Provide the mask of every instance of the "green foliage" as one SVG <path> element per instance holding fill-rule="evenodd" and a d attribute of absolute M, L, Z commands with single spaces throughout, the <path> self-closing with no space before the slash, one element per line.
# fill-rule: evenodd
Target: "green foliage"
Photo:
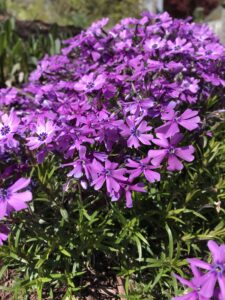
<path fill-rule="evenodd" d="M 7 0 L 7 7 L 8 11 L 20 19 L 38 19 L 52 23 L 56 22 L 61 25 L 72 24 L 70 25 L 85 27 L 95 20 L 108 16 L 113 24 L 122 18 L 127 16 L 128 17 L 138 16 L 143 6 L 143 0 L 113 0 L 115 1 L 107 0 L 94 0 L 90 1 L 82 0 L 56 0 L 58 1 L 48 0 L 31 1 L 23 0 Z"/>
<path fill-rule="evenodd" d="M 57 158 L 50 155 L 42 165 L 34 165 L 31 178 L 35 178 L 33 187 L 34 199 L 29 211 L 19 213 L 11 220 L 12 230 L 8 244 L 0 248 L 0 258 L 3 263 L 0 272 L 0 276 L 4 275 L 7 269 L 15 271 L 13 286 L 9 289 L 16 300 L 20 296 L 26 299 L 31 291 L 36 290 L 39 299 L 55 299 L 57 292 L 62 291 L 61 299 L 72 299 L 73 294 L 80 298 L 87 292 L 91 276 L 96 278 L 101 274 L 114 278 L 118 276 L 124 279 L 124 285 L 127 299 L 166 299 L 170 300 L 172 295 L 179 294 L 180 290 L 175 279 L 172 275 L 174 272 L 183 275 L 187 264 L 185 258 L 195 256 L 206 257 L 206 240 L 213 239 L 224 242 L 225 226 L 225 211 L 223 207 L 225 195 L 224 166 L 225 168 L 224 116 L 217 111 L 208 115 L 207 124 L 210 124 L 210 128 L 204 128 L 196 146 L 198 150 L 196 154 L 197 159 L 180 173 L 174 174 L 165 172 L 160 183 L 150 185 L 148 195 L 138 195 L 133 209 L 124 208 L 123 202 L 111 203 L 103 193 L 90 193 L 81 189 L 77 181 L 73 180 L 67 181 L 69 189 L 62 189 L 62 182 L 66 181 L 66 176 L 65 171 L 56 165 Z M 215 99 L 207 104 L 216 108 Z M 211 138 L 207 133 L 209 129 L 213 132 Z"/>
<path fill-rule="evenodd" d="M 61 34 L 58 27 L 52 27 L 51 31 L 47 34 L 43 35 L 31 35 L 24 39 L 20 37 L 17 31 L 14 18 L 7 18 L 0 23 L 0 87 L 16 85 L 20 85 L 26 81 L 30 72 L 36 67 L 37 63 L 46 53 L 51 55 L 59 53 L 61 48 L 61 40 L 69 37 L 65 33 Z"/>

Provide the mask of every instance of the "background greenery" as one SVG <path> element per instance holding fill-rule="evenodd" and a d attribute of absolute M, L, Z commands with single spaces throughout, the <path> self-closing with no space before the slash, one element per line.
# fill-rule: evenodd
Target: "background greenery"
<path fill-rule="evenodd" d="M 39 19 L 48 22 L 56 22 L 62 25 L 70 24 L 76 26 L 86 27 L 93 21 L 103 17 L 109 16 L 112 23 L 114 23 L 124 17 L 130 17 L 138 15 L 143 5 L 143 0 L 104 0 L 93 0 L 89 1 L 85 0 L 37 0 L 39 1 L 31 0 L 6 0 L 6 4 L 8 11 L 18 18 L 21 19 Z"/>

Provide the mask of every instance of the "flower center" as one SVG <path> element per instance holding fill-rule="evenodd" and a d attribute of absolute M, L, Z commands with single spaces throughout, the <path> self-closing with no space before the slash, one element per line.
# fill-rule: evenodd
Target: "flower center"
<path fill-rule="evenodd" d="M 0 189 L 0 202 L 2 202 L 6 200 L 10 197 L 10 194 L 8 190 L 4 189 Z"/>
<path fill-rule="evenodd" d="M 94 83 L 93 82 L 89 82 L 86 84 L 86 88 L 89 90 L 93 89 L 94 87 Z"/>
<path fill-rule="evenodd" d="M 189 88 L 190 86 L 191 85 L 187 82 L 186 81 L 183 85 L 184 88 Z"/>
<path fill-rule="evenodd" d="M 158 45 L 156 43 L 152 45 L 153 50 L 154 49 L 157 49 Z"/>
<path fill-rule="evenodd" d="M 142 163 L 140 163 L 141 170 L 144 171 L 146 169 L 146 165 Z"/>
<path fill-rule="evenodd" d="M 0 131 L 2 135 L 3 136 L 7 135 L 10 131 L 10 127 L 8 126 L 4 126 L 0 129 L 2 130 Z"/>
<path fill-rule="evenodd" d="M 181 49 L 182 48 L 178 45 L 179 46 L 175 46 L 175 50 L 177 51 Z"/>
<path fill-rule="evenodd" d="M 111 175 L 111 171 L 108 169 L 106 169 L 105 168 L 104 173 L 106 176 L 110 176 Z"/>
<path fill-rule="evenodd" d="M 39 134 L 38 137 L 39 142 L 40 141 L 44 141 L 47 137 L 47 133 L 43 132 Z"/>
<path fill-rule="evenodd" d="M 139 136 L 139 131 L 134 127 L 132 128 L 131 129 L 131 134 L 135 136 L 135 137 Z"/>
<path fill-rule="evenodd" d="M 211 50 L 207 50 L 206 53 L 206 55 L 210 55 L 214 52 Z"/>
<path fill-rule="evenodd" d="M 225 270 L 223 265 L 221 264 L 215 264 L 213 267 L 214 271 L 219 274 L 222 274 Z"/>
<path fill-rule="evenodd" d="M 175 152 L 175 148 L 173 146 L 169 146 L 171 147 L 168 149 L 169 154 L 174 154 Z"/>

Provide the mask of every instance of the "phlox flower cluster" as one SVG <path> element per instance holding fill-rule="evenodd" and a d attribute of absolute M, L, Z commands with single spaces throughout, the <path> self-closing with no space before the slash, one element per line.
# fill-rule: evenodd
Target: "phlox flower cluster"
<path fill-rule="evenodd" d="M 218 246 L 217 243 L 212 240 L 208 242 L 208 247 L 211 253 L 212 257 L 212 263 L 205 262 L 196 258 L 188 259 L 189 264 L 193 274 L 193 277 L 190 281 L 175 274 L 175 276 L 181 283 L 183 285 L 189 289 L 189 292 L 182 296 L 174 297 L 173 300 L 210 300 L 214 299 L 219 300 L 225 300 L 225 245 Z"/>
<path fill-rule="evenodd" d="M 0 155 L 9 157 L 13 154 L 26 157 L 27 167 L 31 164 L 31 156 L 36 158 L 36 164 L 42 163 L 48 154 L 55 153 L 61 157 L 60 171 L 65 170 L 70 178 L 79 181 L 82 188 L 106 193 L 112 201 L 125 200 L 126 207 L 133 207 L 132 196 L 135 192 L 142 193 L 146 192 L 149 185 L 160 180 L 163 170 L 180 171 L 184 168 L 184 163 L 194 161 L 194 139 L 200 131 L 205 112 L 200 108 L 204 106 L 208 98 L 216 95 L 222 97 L 225 85 L 225 48 L 206 25 L 194 23 L 190 20 L 174 20 L 166 13 L 156 15 L 145 12 L 139 19 L 131 18 L 125 19 L 110 29 L 106 30 L 108 19 L 104 19 L 95 23 L 77 36 L 66 41 L 61 53 L 50 57 L 46 55 L 39 63 L 36 70 L 31 74 L 28 82 L 22 89 L 8 88 L 0 90 Z M 1 213 L 2 217 L 8 214 Z"/>

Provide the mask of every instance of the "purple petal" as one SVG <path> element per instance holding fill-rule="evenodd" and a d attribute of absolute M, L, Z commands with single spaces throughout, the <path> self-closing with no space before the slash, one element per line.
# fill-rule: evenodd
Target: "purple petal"
<path fill-rule="evenodd" d="M 215 262 L 219 262 L 220 258 L 219 260 L 220 256 L 219 258 L 220 250 L 219 252 L 220 248 L 215 241 L 211 240 L 209 241 L 208 241 L 207 245 L 211 253 L 212 253 L 214 263 Z"/>
<path fill-rule="evenodd" d="M 216 283 L 217 279 L 217 277 L 215 273 L 214 272 L 210 272 L 208 273 L 202 277 L 202 282 L 202 286 L 200 291 L 199 294 L 207 298 L 211 298 L 213 296 Z"/>
<path fill-rule="evenodd" d="M 188 279 L 183 278 L 176 274 L 173 275 L 177 278 L 175 279 L 178 279 L 181 284 L 190 288 L 194 289 L 195 288 L 192 282 L 187 280 Z"/>
<path fill-rule="evenodd" d="M 175 135 L 171 137 L 171 141 L 170 139 L 172 145 L 174 146 L 178 144 L 183 138 L 183 134 L 181 133 L 176 133 Z"/>
<path fill-rule="evenodd" d="M 150 145 L 150 143 L 151 145 L 150 140 L 152 140 L 153 136 L 150 134 L 140 134 L 142 135 L 138 136 L 139 141 L 143 144 L 146 145 Z"/>
<path fill-rule="evenodd" d="M 168 160 L 168 165 L 167 169 L 171 171 L 173 171 L 178 170 L 178 171 L 183 169 L 183 165 L 180 161 L 174 154 L 170 154 Z"/>
<path fill-rule="evenodd" d="M 162 134 L 166 138 L 173 136 L 174 134 L 179 132 L 180 131 L 178 126 L 176 122 L 168 122 L 163 125 L 157 128 L 156 128 L 155 132 L 158 133 Z"/>
<path fill-rule="evenodd" d="M 15 182 L 9 189 L 9 191 L 13 193 L 28 186 L 30 182 L 30 181 L 29 177 L 28 179 L 24 178 L 21 178 Z"/>
<path fill-rule="evenodd" d="M 95 179 L 92 183 L 93 186 L 94 184 L 94 189 L 97 190 L 101 189 L 101 188 L 103 185 L 105 181 L 105 177 L 103 176 L 98 177 L 100 178 Z"/>
<path fill-rule="evenodd" d="M 147 180 L 151 183 L 158 181 L 160 181 L 160 174 L 157 172 L 149 170 L 144 170 L 144 174 Z"/>
<path fill-rule="evenodd" d="M 7 201 L 1 201 L 0 204 L 0 220 L 2 220 L 6 215 Z"/>
<path fill-rule="evenodd" d="M 130 136 L 128 140 L 127 139 L 127 143 L 128 147 L 133 148 L 131 147 L 137 148 L 141 145 L 140 144 L 138 140 L 135 136 Z"/>
<path fill-rule="evenodd" d="M 190 162 L 194 160 L 194 156 L 191 154 L 193 154 L 195 150 L 193 146 L 185 146 L 187 147 L 176 148 L 175 153 L 175 155 L 184 160 Z"/>
<path fill-rule="evenodd" d="M 152 139 L 152 142 L 160 147 L 165 148 L 169 148 L 169 143 L 167 139 L 162 137 L 161 135 L 160 138 L 161 139 Z"/>
<path fill-rule="evenodd" d="M 189 119 L 195 117 L 197 114 L 198 116 L 198 111 L 194 111 L 190 109 L 186 109 L 181 115 L 180 118 L 184 120 L 185 119 Z"/>
<path fill-rule="evenodd" d="M 200 118 L 198 117 L 194 117 L 194 118 L 187 120 L 181 120 L 177 122 L 183 127 L 190 131 L 191 131 L 199 127 L 198 123 L 200 123 Z"/>
<path fill-rule="evenodd" d="M 110 193 L 108 194 L 112 194 L 115 190 L 117 193 L 120 189 L 120 186 L 116 180 L 115 180 L 111 177 L 107 177 L 106 179 L 107 191 Z"/>
<path fill-rule="evenodd" d="M 151 159 L 152 157 L 151 163 L 155 166 L 159 166 L 165 157 L 166 155 L 167 157 L 167 150 L 149 150 L 148 155 Z"/>
<path fill-rule="evenodd" d="M 192 259 L 187 259 L 188 262 L 192 265 L 196 267 L 197 267 L 207 270 L 211 270 L 211 265 L 203 261 L 196 258 L 190 258 Z"/>
<path fill-rule="evenodd" d="M 131 208 L 133 207 L 132 196 L 130 191 L 126 191 L 125 195 L 126 199 L 126 207 Z"/>
<path fill-rule="evenodd" d="M 220 277 L 220 274 L 218 277 L 218 281 L 220 289 L 220 291 L 222 299 L 225 299 L 225 276 L 223 273 Z"/>

